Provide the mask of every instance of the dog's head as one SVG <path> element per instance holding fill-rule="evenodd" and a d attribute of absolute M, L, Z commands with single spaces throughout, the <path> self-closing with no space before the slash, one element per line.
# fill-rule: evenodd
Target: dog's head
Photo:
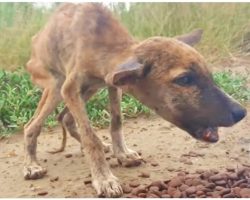
<path fill-rule="evenodd" d="M 108 75 L 108 82 L 116 86 L 126 87 L 128 92 L 134 96 L 165 119 L 169 121 L 184 130 L 197 139 L 212 142 L 218 142 L 218 126 L 231 126 L 241 120 L 246 115 L 246 111 L 241 105 L 226 94 L 217 87 L 214 82 L 211 74 L 207 68 L 204 59 L 192 46 L 200 40 L 202 34 L 202 30 L 197 30 L 191 33 L 181 36 L 175 38 L 153 37 L 146 40 L 137 45 L 132 56 L 117 68 L 116 71 Z"/>

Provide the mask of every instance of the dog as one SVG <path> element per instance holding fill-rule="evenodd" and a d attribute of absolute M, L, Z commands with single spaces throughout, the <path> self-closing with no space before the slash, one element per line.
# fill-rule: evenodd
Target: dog
<path fill-rule="evenodd" d="M 26 69 L 30 73 L 32 82 L 43 89 L 42 97 L 32 118 L 24 127 L 25 158 L 24 173 L 25 179 L 35 179 L 43 177 L 46 173 L 46 169 L 37 162 L 36 153 L 37 139 L 45 119 L 57 106 L 61 101 L 65 102 L 70 118 L 76 122 L 82 146 L 91 170 L 92 184 L 99 196 L 112 197 L 118 197 L 122 195 L 122 189 L 118 180 L 112 173 L 105 159 L 103 145 L 90 126 L 85 107 L 87 100 L 101 87 L 108 87 L 111 109 L 111 133 L 113 152 L 120 162 L 125 163 L 129 160 L 140 160 L 138 153 L 128 148 L 123 138 L 120 105 L 122 91 L 129 93 L 169 122 L 184 130 L 196 139 L 212 143 L 219 141 L 218 127 L 222 126 L 227 127 L 233 125 L 245 117 L 247 111 L 241 105 L 222 91 L 216 86 L 203 58 L 192 46 L 200 40 L 201 30 L 186 35 L 173 38 L 161 37 L 151 37 L 140 42 L 135 40 L 113 15 L 108 9 L 97 3 L 72 4 L 66 3 L 59 7 L 42 30 L 32 38 L 32 50 L 31 57 L 27 64 Z"/>

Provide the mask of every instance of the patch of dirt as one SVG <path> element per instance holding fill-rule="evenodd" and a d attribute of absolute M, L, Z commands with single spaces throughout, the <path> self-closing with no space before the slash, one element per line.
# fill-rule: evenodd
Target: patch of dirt
<path fill-rule="evenodd" d="M 141 152 L 146 163 L 134 168 L 124 168 L 115 163 L 117 162 L 110 153 L 106 154 L 107 160 L 112 166 L 113 173 L 119 178 L 121 183 L 126 184 L 138 181 L 141 185 L 145 184 L 149 184 L 156 180 L 166 180 L 174 176 L 181 171 L 188 171 L 191 173 L 200 170 L 209 170 L 213 169 L 221 171 L 225 171 L 226 167 L 236 168 L 243 165 L 250 165 L 250 137 L 249 133 L 250 121 L 250 116 L 248 116 L 241 122 L 231 128 L 220 128 L 220 141 L 215 144 L 208 144 L 194 140 L 186 133 L 160 118 L 156 116 L 152 116 L 148 118 L 142 117 L 136 119 L 128 120 L 124 123 L 124 130 L 125 138 L 130 148 Z M 22 173 L 24 156 L 23 139 L 23 134 L 18 134 L 8 139 L 4 139 L 0 141 L 0 188 L 0 197 L 96 197 L 95 192 L 90 183 L 90 171 L 85 159 L 80 150 L 80 146 L 75 140 L 68 136 L 68 143 L 65 151 L 57 154 L 50 154 L 45 151 L 60 147 L 61 137 L 61 131 L 59 127 L 49 131 L 44 130 L 38 140 L 38 158 L 43 167 L 47 167 L 48 171 L 47 175 L 43 179 L 35 180 L 24 180 Z M 107 129 L 97 130 L 97 135 L 106 142 L 110 142 L 110 137 Z"/>

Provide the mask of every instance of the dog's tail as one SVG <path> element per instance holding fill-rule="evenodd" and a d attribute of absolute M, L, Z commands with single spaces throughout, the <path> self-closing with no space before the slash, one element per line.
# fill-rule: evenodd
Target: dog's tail
<path fill-rule="evenodd" d="M 46 151 L 49 153 L 53 154 L 61 152 L 63 152 L 65 148 L 67 140 L 67 136 L 66 133 L 67 135 L 66 129 L 63 122 L 64 115 L 68 112 L 68 108 L 66 106 L 58 116 L 57 119 L 62 128 L 62 140 L 61 145 L 59 149 L 52 150 L 50 151 Z"/>

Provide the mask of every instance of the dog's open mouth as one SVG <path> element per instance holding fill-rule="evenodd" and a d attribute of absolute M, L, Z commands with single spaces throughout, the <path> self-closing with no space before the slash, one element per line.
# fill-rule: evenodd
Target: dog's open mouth
<path fill-rule="evenodd" d="M 217 127 L 210 127 L 206 128 L 202 128 L 198 129 L 195 133 L 196 136 L 198 136 L 198 139 L 202 140 L 206 142 L 214 143 L 218 141 L 219 140 L 218 129 Z"/>

